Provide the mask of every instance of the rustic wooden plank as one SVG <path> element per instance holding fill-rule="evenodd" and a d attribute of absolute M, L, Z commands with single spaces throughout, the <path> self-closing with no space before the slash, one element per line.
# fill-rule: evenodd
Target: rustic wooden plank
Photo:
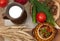
<path fill-rule="evenodd" d="M 4 24 L 3 15 L 2 17 L 3 12 L 2 14 L 3 10 L 4 9 L 0 8 L 0 26 L 3 26 Z"/>

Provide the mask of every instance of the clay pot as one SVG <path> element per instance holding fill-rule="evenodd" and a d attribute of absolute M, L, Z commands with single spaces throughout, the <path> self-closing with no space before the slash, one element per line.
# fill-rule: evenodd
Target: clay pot
<path fill-rule="evenodd" d="M 25 21 L 27 17 L 27 13 L 22 5 L 14 2 L 14 3 L 9 4 L 7 8 L 6 9 L 5 17 L 6 15 L 5 19 L 6 18 L 10 19 L 13 23 L 17 24 L 21 24 Z M 21 14 L 22 15 L 17 18 L 13 18 L 9 15 L 9 11 L 11 7 L 13 7 L 14 6 L 18 6 L 23 10 Z"/>

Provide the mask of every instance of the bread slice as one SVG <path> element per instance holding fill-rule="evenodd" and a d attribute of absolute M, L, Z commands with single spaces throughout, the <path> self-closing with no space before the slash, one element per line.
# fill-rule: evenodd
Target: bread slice
<path fill-rule="evenodd" d="M 56 21 L 59 17 L 60 14 L 59 13 L 60 7 L 59 9 L 59 4 L 56 0 L 52 0 L 54 1 L 56 6 L 58 7 L 57 10 L 57 14 L 53 16 L 55 20 Z"/>
<path fill-rule="evenodd" d="M 59 2 L 60 5 L 60 0 L 56 0 L 58 2 Z"/>

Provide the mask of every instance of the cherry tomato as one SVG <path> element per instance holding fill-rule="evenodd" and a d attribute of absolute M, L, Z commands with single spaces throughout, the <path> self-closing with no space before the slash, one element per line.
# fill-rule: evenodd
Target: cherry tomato
<path fill-rule="evenodd" d="M 23 5 L 27 3 L 28 0 L 14 0 L 14 1 Z"/>
<path fill-rule="evenodd" d="M 37 22 L 38 22 L 42 23 L 46 21 L 46 17 L 45 13 L 41 12 L 39 12 L 38 14 L 37 12 L 36 18 Z"/>
<path fill-rule="evenodd" d="M 8 0 L 0 0 L 0 7 L 4 7 L 8 4 Z"/>

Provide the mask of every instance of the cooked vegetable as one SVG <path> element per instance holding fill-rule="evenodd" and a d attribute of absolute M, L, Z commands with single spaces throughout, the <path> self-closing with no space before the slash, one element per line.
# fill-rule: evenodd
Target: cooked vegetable
<path fill-rule="evenodd" d="M 44 26 L 40 28 L 39 33 L 41 36 L 41 37 L 46 38 L 47 38 L 52 34 L 52 30 L 48 27 L 50 26 Z"/>
<path fill-rule="evenodd" d="M 37 12 L 36 18 L 37 22 L 41 22 L 42 23 L 46 21 L 46 17 L 45 13 L 41 12 L 39 12 L 38 14 Z"/>
<path fill-rule="evenodd" d="M 8 0 L 0 0 L 0 7 L 4 7 L 8 4 Z"/>
<path fill-rule="evenodd" d="M 33 23 L 36 23 L 36 9 L 35 4 L 32 8 L 32 19 Z"/>

